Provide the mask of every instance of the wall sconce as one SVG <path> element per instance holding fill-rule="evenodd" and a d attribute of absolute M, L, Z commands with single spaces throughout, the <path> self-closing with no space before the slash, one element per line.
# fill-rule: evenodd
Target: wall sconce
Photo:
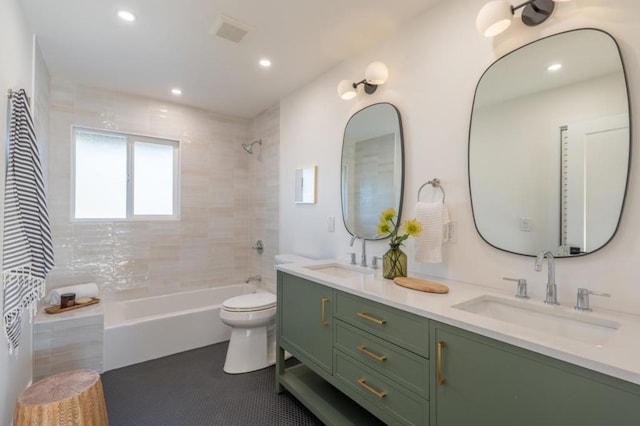
<path fill-rule="evenodd" d="M 562 2 L 571 0 L 529 0 L 517 6 L 510 5 L 508 1 L 496 0 L 485 4 L 478 14 L 476 24 L 478 31 L 486 37 L 493 37 L 505 31 L 510 25 L 516 10 L 523 8 L 521 18 L 524 24 L 528 26 L 536 26 L 542 23 L 551 16 L 555 6 L 554 2 Z"/>
<path fill-rule="evenodd" d="M 365 71 L 365 79 L 354 84 L 351 80 L 341 80 L 338 85 L 337 90 L 338 94 L 342 99 L 347 100 L 354 98 L 357 94 L 357 87 L 361 84 L 363 84 L 365 93 L 372 94 L 376 91 L 378 85 L 381 85 L 385 83 L 388 77 L 388 69 L 384 63 L 377 61 L 369 64 Z"/>

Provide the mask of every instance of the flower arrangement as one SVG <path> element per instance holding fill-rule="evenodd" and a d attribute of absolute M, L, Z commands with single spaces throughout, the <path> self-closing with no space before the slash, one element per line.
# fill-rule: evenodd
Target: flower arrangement
<path fill-rule="evenodd" d="M 397 221 L 397 214 L 394 208 L 389 208 L 381 213 L 379 222 L 377 226 L 377 231 L 380 236 L 389 235 L 390 239 L 390 248 L 383 256 L 383 274 L 384 278 L 391 279 L 398 277 L 407 277 L 407 256 L 399 248 L 406 239 L 410 236 L 414 237 L 420 234 L 422 230 L 422 225 L 415 218 L 405 221 L 402 226 L 404 234 L 398 235 L 399 228 Z"/>
<path fill-rule="evenodd" d="M 379 222 L 377 226 L 377 231 L 379 235 L 390 235 L 390 240 L 389 245 L 393 248 L 398 248 L 410 236 L 414 237 L 420 234 L 422 230 L 422 224 L 415 219 L 416 218 L 405 221 L 402 227 L 405 233 L 401 235 L 398 235 L 398 231 L 399 227 L 396 220 L 397 214 L 394 208 L 389 208 L 381 213 Z"/>

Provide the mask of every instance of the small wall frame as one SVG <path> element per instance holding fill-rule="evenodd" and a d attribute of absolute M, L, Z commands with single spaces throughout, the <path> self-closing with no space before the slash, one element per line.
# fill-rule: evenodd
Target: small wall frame
<path fill-rule="evenodd" d="M 295 174 L 295 204 L 316 204 L 316 184 L 317 166 L 313 166 L 309 167 L 296 169 Z"/>

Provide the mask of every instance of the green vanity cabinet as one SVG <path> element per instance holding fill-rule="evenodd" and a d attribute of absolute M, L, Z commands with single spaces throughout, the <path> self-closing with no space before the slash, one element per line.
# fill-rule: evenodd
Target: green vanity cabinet
<path fill-rule="evenodd" d="M 334 321 L 332 316 L 335 302 L 335 292 L 332 288 L 295 276 L 278 271 L 277 276 L 277 327 L 276 388 L 278 392 L 286 389 L 327 425 L 382 425 L 383 423 L 360 405 L 340 392 L 332 383 L 334 366 L 333 355 L 333 345 Z M 302 363 L 287 367 L 285 363 L 285 350 L 289 352 Z"/>
<path fill-rule="evenodd" d="M 581 367 L 451 326 L 302 278 L 278 271 L 278 348 L 276 372 L 277 390 L 287 389 L 327 425 L 354 425 L 509 426 L 640 426 L 640 386 Z M 294 355 L 302 364 L 285 367 L 284 350 Z"/>
<path fill-rule="evenodd" d="M 306 280 L 291 275 L 279 273 L 278 292 L 278 304 L 284 308 L 277 310 L 279 322 L 280 344 L 305 364 L 322 369 L 328 374 L 332 374 L 332 343 L 333 339 L 332 312 L 335 301 L 333 296 L 334 292 L 331 288 Z"/>
<path fill-rule="evenodd" d="M 334 311 L 334 385 L 388 424 L 395 425 L 429 425 L 429 321 L 414 314 L 343 292 L 336 291 L 336 305 Z"/>
<path fill-rule="evenodd" d="M 432 369 L 434 377 L 431 394 L 431 424 L 439 426 L 477 425 L 560 426 L 623 426 L 640 425 L 640 391 L 638 386 L 627 382 L 472 333 L 432 321 Z"/>
<path fill-rule="evenodd" d="M 278 323 L 277 390 L 285 388 L 328 425 L 429 425 L 429 396 L 428 320 L 385 305 L 339 291 L 314 282 L 278 271 Z M 302 364 L 286 368 L 284 361 L 284 350 L 289 351 Z"/>

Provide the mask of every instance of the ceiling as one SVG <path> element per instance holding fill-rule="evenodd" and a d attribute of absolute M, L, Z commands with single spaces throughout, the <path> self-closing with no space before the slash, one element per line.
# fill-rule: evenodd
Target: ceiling
<path fill-rule="evenodd" d="M 116 0 L 21 0 L 25 15 L 37 39 L 51 76 L 73 80 L 82 84 L 189 105 L 228 115 L 252 118 L 288 94 L 350 57 L 383 41 L 420 13 L 425 11 L 441 0 L 268 0 Z M 252 28 L 238 44 L 212 34 L 213 24 L 223 14 Z M 119 20 L 116 12 L 123 8 L 134 13 L 137 18 L 132 24 Z M 259 67 L 258 61 L 263 58 L 271 59 L 273 65 L 267 69 Z M 170 93 L 172 87 L 180 87 L 183 93 L 178 98 Z M 355 79 L 364 76 L 344 76 Z"/>

